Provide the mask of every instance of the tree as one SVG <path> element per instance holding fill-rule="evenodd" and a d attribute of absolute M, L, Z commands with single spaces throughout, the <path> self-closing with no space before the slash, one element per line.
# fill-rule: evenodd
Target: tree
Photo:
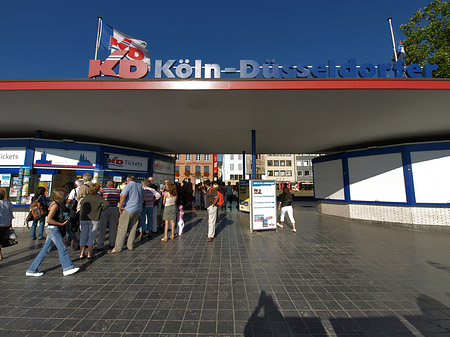
<path fill-rule="evenodd" d="M 415 63 L 422 66 L 425 64 L 438 64 L 438 70 L 434 73 L 434 77 L 446 78 L 450 78 L 450 2 L 438 0 L 434 0 L 423 9 L 419 9 L 408 21 L 408 23 L 400 26 L 403 33 L 407 38 L 403 43 L 406 53 L 406 60 L 407 64 L 411 64 Z"/>

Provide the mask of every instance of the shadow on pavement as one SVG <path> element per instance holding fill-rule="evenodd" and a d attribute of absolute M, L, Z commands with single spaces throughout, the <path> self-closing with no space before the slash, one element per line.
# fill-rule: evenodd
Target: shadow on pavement
<path fill-rule="evenodd" d="M 421 295 L 416 301 L 423 314 L 419 316 L 405 316 L 403 321 L 398 316 L 350 318 L 329 318 L 324 327 L 322 319 L 317 317 L 284 317 L 271 296 L 262 291 L 260 295 L 258 304 L 248 321 L 243 331 L 245 337 L 258 336 L 274 336 L 279 335 L 292 336 L 328 336 L 332 334 L 339 336 L 394 336 L 410 337 L 417 336 L 416 328 L 424 336 L 450 336 L 450 308 L 438 301 L 426 295 Z M 325 326 L 332 328 L 333 332 L 327 330 Z"/>

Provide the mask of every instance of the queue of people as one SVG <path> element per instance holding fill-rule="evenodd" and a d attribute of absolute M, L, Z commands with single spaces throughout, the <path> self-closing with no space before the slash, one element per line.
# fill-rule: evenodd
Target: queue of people
<path fill-rule="evenodd" d="M 129 175 L 124 183 L 116 188 L 113 181 L 107 181 L 104 187 L 92 182 L 92 176 L 88 173 L 84 173 L 83 178 L 52 191 L 50 205 L 47 204 L 45 187 L 38 187 L 32 201 L 41 204 L 46 216 L 34 219 L 30 234 L 31 238 L 45 240 L 44 245 L 26 272 L 26 276 L 43 276 L 37 269 L 54 246 L 56 245 L 64 277 L 77 272 L 79 268 L 75 267 L 67 251 L 68 244 L 75 250 L 80 250 L 80 260 L 96 258 L 95 252 L 104 251 L 107 228 L 109 248 L 107 254 L 116 254 L 121 252 L 126 244 L 128 250 L 134 250 L 134 243 L 157 231 L 163 221 L 163 243 L 183 235 L 184 225 L 184 206 L 196 209 L 207 209 L 208 223 L 207 243 L 214 240 L 219 206 L 232 208 L 236 190 L 229 182 L 227 186 L 223 184 L 212 183 L 208 180 L 189 188 L 190 181 L 186 181 L 181 185 L 165 180 L 163 186 L 154 185 L 152 176 L 139 183 L 134 175 Z M 5 199 L 5 191 L 0 189 L 0 260 L 2 260 L 1 243 L 12 224 L 13 215 L 11 203 Z M 293 196 L 286 186 L 279 198 L 278 210 L 282 213 L 278 227 L 283 227 L 285 214 L 289 216 L 294 232 L 296 232 L 292 206 Z M 190 193 L 191 197 L 184 196 L 186 191 Z M 98 245 L 94 249 L 96 238 Z M 44 238 L 44 223 L 46 238 Z M 169 227 L 171 231 L 169 238 Z"/>

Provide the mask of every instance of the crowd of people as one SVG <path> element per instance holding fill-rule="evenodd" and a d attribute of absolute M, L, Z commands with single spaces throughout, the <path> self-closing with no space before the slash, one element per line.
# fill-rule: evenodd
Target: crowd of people
<path fill-rule="evenodd" d="M 43 210 L 42 215 L 33 219 L 30 234 L 31 240 L 45 240 L 44 245 L 26 272 L 26 276 L 40 276 L 44 274 L 37 269 L 55 245 L 57 249 L 64 276 L 71 275 L 80 269 L 75 267 L 67 251 L 67 246 L 80 253 L 79 259 L 96 259 L 95 252 L 102 252 L 107 248 L 107 254 L 119 254 L 125 247 L 129 250 L 134 250 L 134 243 L 150 236 L 161 227 L 163 228 L 162 243 L 183 235 L 184 227 L 184 209 L 207 209 L 208 227 L 207 242 L 214 241 L 218 207 L 233 209 L 233 201 L 238 198 L 238 186 L 227 185 L 207 180 L 194 186 L 188 178 L 181 184 L 165 180 L 163 185 L 156 185 L 152 177 L 137 182 L 135 175 L 129 175 L 123 183 L 116 187 L 113 181 L 107 181 L 104 187 L 92 181 L 92 175 L 86 172 L 82 179 L 66 183 L 64 187 L 52 191 L 49 205 L 46 196 L 46 188 L 38 187 L 31 203 Z M 11 203 L 5 199 L 5 191 L 0 189 L 0 238 L 2 242 L 12 224 L 13 213 Z M 292 194 L 285 187 L 278 206 L 281 216 L 279 227 L 283 226 L 285 214 L 289 216 L 295 233 L 295 222 L 292 211 Z M 108 247 L 104 246 L 108 229 Z M 3 258 L 0 247 L 0 260 Z M 235 204 L 239 210 L 239 201 Z M 44 237 L 44 223 L 46 236 Z"/>

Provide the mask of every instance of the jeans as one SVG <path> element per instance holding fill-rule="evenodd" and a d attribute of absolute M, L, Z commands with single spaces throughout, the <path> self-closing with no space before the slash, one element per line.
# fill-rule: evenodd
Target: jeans
<path fill-rule="evenodd" d="M 80 223 L 80 240 L 79 242 L 80 246 L 93 246 L 97 234 L 99 221 L 89 220 L 81 220 Z"/>
<path fill-rule="evenodd" d="M 30 234 L 32 239 L 36 239 L 36 228 L 39 223 L 38 230 L 38 234 L 37 238 L 39 239 L 43 238 L 44 225 L 45 221 L 45 217 L 39 220 L 33 220 L 32 225 L 30 230 Z"/>
<path fill-rule="evenodd" d="M 27 271 L 33 273 L 38 272 L 38 268 L 54 245 L 57 248 L 61 265 L 64 271 L 74 268 L 72 261 L 68 253 L 60 232 L 57 226 L 46 226 L 46 232 L 47 236 L 46 241 L 43 247 Z"/>
<path fill-rule="evenodd" d="M 147 232 L 151 230 L 151 226 L 153 222 L 153 207 L 145 207 L 142 212 L 141 214 L 140 223 L 140 232 Z"/>

